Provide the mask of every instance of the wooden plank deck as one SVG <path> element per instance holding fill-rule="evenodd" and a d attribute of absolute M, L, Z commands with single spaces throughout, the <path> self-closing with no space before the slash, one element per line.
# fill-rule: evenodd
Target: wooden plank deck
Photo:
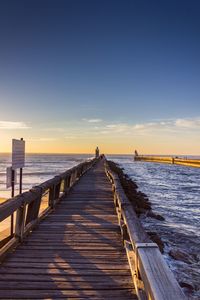
<path fill-rule="evenodd" d="M 103 162 L 101 161 L 86 173 L 73 188 L 68 196 L 67 196 L 56 206 L 55 210 L 42 221 L 39 225 L 24 241 L 14 252 L 10 254 L 0 267 L 0 299 L 137 299 L 124 247 L 122 242 L 113 201 L 113 196 L 110 183 L 106 176 L 104 169 Z"/>

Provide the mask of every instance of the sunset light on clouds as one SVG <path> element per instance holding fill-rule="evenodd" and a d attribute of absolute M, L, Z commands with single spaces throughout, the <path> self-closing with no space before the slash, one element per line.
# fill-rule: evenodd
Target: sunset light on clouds
<path fill-rule="evenodd" d="M 27 152 L 58 153 L 64 153 L 68 151 L 71 153 L 90 153 L 93 148 L 97 145 L 102 145 L 103 150 L 108 153 L 133 153 L 134 147 L 144 152 L 156 153 L 158 151 L 162 154 L 169 154 L 169 149 L 168 143 L 171 143 L 170 147 L 170 151 L 176 154 L 182 153 L 186 154 L 190 153 L 197 154 L 200 146 L 200 141 L 196 138 L 200 133 L 200 118 L 193 118 L 195 119 L 154 120 L 144 123 L 125 123 L 109 122 L 102 120 L 95 119 L 76 121 L 69 123 L 60 123 L 58 127 L 51 127 L 47 124 L 36 125 L 31 123 L 2 121 L 0 123 L 0 129 L 4 138 L 6 147 L 2 148 L 2 152 L 8 152 L 11 147 L 11 140 L 14 135 L 15 138 L 22 136 L 27 140 Z M 190 142 L 186 145 L 185 139 Z"/>

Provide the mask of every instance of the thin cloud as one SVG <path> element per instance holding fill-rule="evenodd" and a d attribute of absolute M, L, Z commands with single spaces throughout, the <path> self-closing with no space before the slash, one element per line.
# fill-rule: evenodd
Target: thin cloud
<path fill-rule="evenodd" d="M 167 127 L 171 124 L 168 122 L 160 121 L 162 122 L 150 122 L 139 124 L 135 124 L 133 127 L 134 130 L 138 131 L 143 130 L 147 130 L 158 129 L 169 128 Z"/>
<path fill-rule="evenodd" d="M 58 139 L 54 138 L 50 138 L 46 137 L 48 138 L 40 138 L 40 141 L 47 142 L 55 141 Z"/>
<path fill-rule="evenodd" d="M 42 131 L 46 131 L 50 132 L 49 131 L 59 132 L 63 132 L 66 130 L 64 128 L 60 127 L 48 127 L 50 128 L 46 127 L 48 128 L 43 128 Z"/>
<path fill-rule="evenodd" d="M 188 132 L 192 130 L 200 130 L 200 118 L 189 119 L 185 118 L 186 119 L 171 119 L 154 121 L 150 122 L 138 123 L 134 124 L 124 123 L 107 124 L 107 125 L 101 127 L 99 133 L 102 134 L 118 134 L 120 133 L 128 135 L 143 135 L 148 134 L 146 135 L 152 134 L 157 132 L 168 133 L 180 133 L 186 130 L 187 128 Z"/>
<path fill-rule="evenodd" d="M 69 136 L 65 136 L 65 139 L 70 140 L 79 138 L 77 136 L 73 135 Z"/>
<path fill-rule="evenodd" d="M 8 130 L 19 129 L 28 129 L 30 128 L 27 124 L 23 122 L 7 121 L 0 121 L 0 129 Z"/>
<path fill-rule="evenodd" d="M 126 123 L 120 123 L 118 124 L 110 124 L 106 125 L 106 129 L 112 131 L 116 132 L 121 133 L 129 131 L 132 127 L 132 126 Z"/>
<path fill-rule="evenodd" d="M 98 133 L 105 135 L 103 134 L 109 134 L 111 132 L 107 130 L 103 130 Z"/>
<path fill-rule="evenodd" d="M 82 120 L 87 122 L 90 123 L 99 123 L 103 121 L 102 119 L 97 118 L 91 119 L 83 118 Z"/>
<path fill-rule="evenodd" d="M 192 119 L 182 118 L 183 119 L 165 120 L 164 120 L 156 122 L 150 122 L 139 124 L 135 124 L 132 128 L 136 131 L 151 131 L 155 130 L 170 131 L 178 132 L 182 131 L 186 129 L 191 130 L 195 129 L 197 130 L 199 129 L 200 131 L 200 118 L 196 118 Z"/>
<path fill-rule="evenodd" d="M 39 138 L 35 137 L 37 138 L 32 138 L 26 140 L 30 142 L 30 141 L 33 142 L 49 142 L 58 140 L 55 138 L 51 138 L 47 137 Z"/>
<path fill-rule="evenodd" d="M 184 128 L 199 129 L 200 129 L 200 119 L 196 118 L 197 119 L 177 119 L 175 123 L 176 126 L 182 128 L 180 127 Z"/>

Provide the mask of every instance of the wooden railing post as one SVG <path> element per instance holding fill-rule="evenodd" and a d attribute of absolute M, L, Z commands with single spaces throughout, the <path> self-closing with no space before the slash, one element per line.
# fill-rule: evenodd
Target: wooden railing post
<path fill-rule="evenodd" d="M 26 206 L 25 204 L 22 204 L 20 208 L 18 208 L 16 217 L 15 234 L 15 235 L 19 240 L 21 243 L 23 240 L 25 224 L 25 220 Z"/>
<path fill-rule="evenodd" d="M 55 176 L 55 180 L 56 179 L 60 181 L 56 184 L 55 183 L 54 192 L 54 200 L 58 199 L 60 194 L 61 181 L 62 181 L 60 176 Z"/>
<path fill-rule="evenodd" d="M 29 204 L 28 207 L 26 219 L 26 225 L 34 220 L 36 220 L 39 214 L 40 207 L 42 195 L 42 188 L 41 188 L 37 186 L 35 187 L 33 187 L 30 191 L 34 193 L 36 193 L 36 199 Z"/>
<path fill-rule="evenodd" d="M 55 205 L 55 200 L 54 202 L 55 198 L 55 185 L 54 185 L 50 187 L 49 192 L 49 207 L 51 207 L 53 209 Z"/>
<path fill-rule="evenodd" d="M 73 170 L 70 177 L 70 187 L 74 184 L 75 180 L 75 171 Z"/>
<path fill-rule="evenodd" d="M 66 193 L 68 191 L 70 182 L 70 175 L 67 175 L 64 180 L 64 192 Z"/>

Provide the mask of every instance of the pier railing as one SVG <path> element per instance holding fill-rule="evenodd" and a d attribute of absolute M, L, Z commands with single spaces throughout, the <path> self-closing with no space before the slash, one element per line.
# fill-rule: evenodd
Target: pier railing
<path fill-rule="evenodd" d="M 118 220 L 127 254 L 132 275 L 136 291 L 138 298 L 142 300 L 146 299 L 151 300 L 182 300 L 186 299 L 178 283 L 163 258 L 157 245 L 151 241 L 149 237 L 143 228 L 133 208 L 131 203 L 126 196 L 120 182 L 118 175 L 111 171 L 107 163 L 105 165 L 107 175 L 111 182 L 114 195 L 114 201 L 118 218 Z"/>
<path fill-rule="evenodd" d="M 134 159 L 136 161 L 141 161 L 156 162 L 167 163 L 172 164 L 173 162 L 173 157 L 167 156 L 153 156 L 137 155 L 139 156 L 135 156 Z"/>
<path fill-rule="evenodd" d="M 61 199 L 63 194 L 66 194 L 82 175 L 96 163 L 98 159 L 94 158 L 94 159 L 86 161 L 49 180 L 48 180 L 41 184 L 33 187 L 32 189 L 17 196 L 8 200 L 0 205 L 0 224 L 5 221 L 9 219 L 11 220 L 10 230 L 8 230 L 7 236 L 1 241 L 0 256 L 0 260 L 2 260 L 6 253 L 14 247 L 15 247 L 17 243 L 21 242 L 26 235 L 39 223 L 39 221 L 47 215 Z"/>
<path fill-rule="evenodd" d="M 139 155 L 134 157 L 134 160 L 137 161 L 155 162 L 160 163 L 174 164 L 187 166 L 196 167 L 200 167 L 200 160 L 198 159 L 185 158 L 181 157 L 167 156 L 157 156 L 143 155 Z"/>

